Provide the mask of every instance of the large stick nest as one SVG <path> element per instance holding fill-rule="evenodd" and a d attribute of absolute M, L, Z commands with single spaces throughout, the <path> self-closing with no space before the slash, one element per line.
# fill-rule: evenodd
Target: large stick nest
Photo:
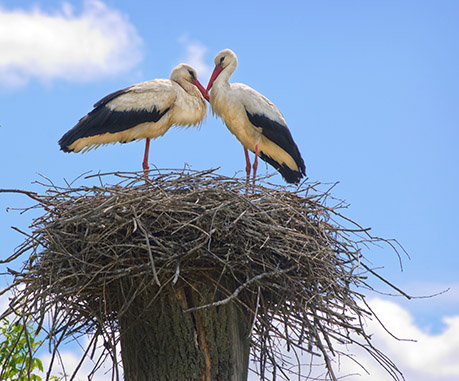
<path fill-rule="evenodd" d="M 381 240 L 370 236 L 368 231 L 339 214 L 343 204 L 331 198 L 328 192 L 319 191 L 319 184 L 304 184 L 292 190 L 261 183 L 247 190 L 244 180 L 219 176 L 213 170 L 201 172 L 189 171 L 152 172 L 148 179 L 138 174 L 116 174 L 117 185 L 102 185 L 107 175 L 100 175 L 100 186 L 62 188 L 49 184 L 45 195 L 29 194 L 46 213 L 34 221 L 31 233 L 12 259 L 26 252 L 30 255 L 22 271 L 16 274 L 14 285 L 19 287 L 9 309 L 32 317 L 42 326 L 43 319 L 51 313 L 49 333 L 55 348 L 68 337 L 77 333 L 90 333 L 103 338 L 108 352 L 115 352 L 117 319 L 129 306 L 130 299 L 119 295 L 119 284 L 128 280 L 132 286 L 131 295 L 135 296 L 148 286 L 182 283 L 193 284 L 194 280 L 210 278 L 218 286 L 224 277 L 239 286 L 234 290 L 223 289 L 227 296 L 212 305 L 237 300 L 255 316 L 252 332 L 252 357 L 258 360 L 258 373 L 264 378 L 269 370 L 281 375 L 292 365 L 281 356 L 282 347 L 322 356 L 329 377 L 334 378 L 331 361 L 338 354 L 337 343 L 355 343 L 364 348 L 397 380 L 401 376 L 394 364 L 373 345 L 363 326 L 363 318 L 373 316 L 360 289 L 367 286 L 366 276 L 378 276 L 363 261 L 360 245 Z"/>

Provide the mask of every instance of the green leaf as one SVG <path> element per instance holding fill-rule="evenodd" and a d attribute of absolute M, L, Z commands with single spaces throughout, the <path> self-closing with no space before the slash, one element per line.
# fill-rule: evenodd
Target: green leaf
<path fill-rule="evenodd" d="M 35 353 L 41 344 L 41 341 L 37 340 L 37 336 L 34 328 L 31 323 L 22 324 L 18 322 L 12 324 L 6 319 L 2 319 L 0 323 L 0 371 L 2 371 L 2 380 L 15 381 L 26 381 L 30 380 L 41 381 L 41 377 L 33 373 L 37 369 L 43 372 L 43 366 L 42 362 L 39 358 L 35 357 Z M 27 373 L 30 368 L 30 374 Z"/>

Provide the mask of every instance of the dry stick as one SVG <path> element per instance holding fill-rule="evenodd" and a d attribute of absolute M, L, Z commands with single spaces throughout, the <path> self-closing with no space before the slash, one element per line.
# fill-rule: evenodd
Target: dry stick
<path fill-rule="evenodd" d="M 119 374 L 117 356 L 116 346 L 117 342 L 116 338 L 114 336 L 114 331 L 112 326 L 110 332 L 112 333 L 112 337 L 111 338 L 109 333 L 100 320 L 97 316 L 97 320 L 100 326 L 101 331 L 105 332 L 105 334 L 108 339 L 106 341 L 104 338 L 104 345 L 105 347 L 109 346 L 111 350 L 112 351 L 108 350 L 108 353 L 110 356 L 114 365 L 114 371 L 112 371 L 112 379 L 116 374 L 116 380 L 119 380 Z M 94 372 L 91 373 L 94 373 L 96 369 L 93 369 Z"/>
<path fill-rule="evenodd" d="M 98 337 L 94 335 L 94 337 L 92 338 L 79 362 L 76 367 L 70 379 L 70 381 L 74 380 L 77 374 L 77 373 L 85 359 L 87 355 L 88 354 L 92 344 L 97 338 Z"/>
<path fill-rule="evenodd" d="M 152 253 L 149 239 L 149 235 L 145 228 L 143 226 L 141 222 L 138 218 L 137 214 L 134 208 L 132 208 L 134 215 L 136 219 L 137 225 L 144 234 L 147 246 L 148 252 L 150 258 L 150 262 L 152 267 L 153 274 L 156 284 L 161 288 L 161 284 L 158 277 L 153 257 Z"/>
<path fill-rule="evenodd" d="M 37 192 L 28 191 L 17 189 L 1 189 L 0 187 L 0 193 L 16 193 L 23 194 L 36 201 L 43 205 L 51 205 L 51 204 L 47 202 L 45 196 L 41 196 L 36 193 Z M 45 210 L 47 210 L 45 206 Z"/>
<path fill-rule="evenodd" d="M 292 270 L 297 266 L 293 266 L 289 268 L 284 270 L 277 270 L 266 273 L 260 274 L 252 278 L 237 288 L 231 295 L 226 298 L 219 301 L 204 305 L 196 307 L 194 307 L 184 310 L 184 312 L 190 312 L 198 310 L 205 309 L 210 307 L 214 307 L 225 304 L 236 298 L 241 291 L 245 289 L 249 285 L 263 278 L 273 276 L 279 275 L 287 272 Z"/>
<path fill-rule="evenodd" d="M 260 299 L 260 287 L 257 288 L 257 292 L 256 307 L 253 316 L 253 320 L 251 326 L 251 330 L 250 328 L 248 337 L 249 339 L 252 335 L 252 332 L 254 332 L 254 328 L 257 318 L 259 305 Z"/>
<path fill-rule="evenodd" d="M 25 316 L 22 316 L 24 330 L 25 338 L 26 338 L 27 350 L 29 356 L 29 360 L 27 370 L 27 375 L 30 380 L 30 378 L 32 362 L 33 355 L 27 328 L 27 324 L 25 318 Z"/>
<path fill-rule="evenodd" d="M 375 276 L 382 281 L 398 292 L 409 300 L 413 298 L 404 292 L 399 288 L 393 284 L 388 281 L 384 278 L 371 269 L 366 265 L 364 263 L 360 263 L 361 267 L 362 266 L 373 275 Z"/>
<path fill-rule="evenodd" d="M 12 289 L 13 289 L 18 286 L 17 285 L 16 283 L 12 283 L 11 285 L 2 290 L 0 290 L 0 296 L 4 294 Z M 8 308 L 5 312 L 0 315 L 0 320 L 2 320 L 13 311 Z"/>

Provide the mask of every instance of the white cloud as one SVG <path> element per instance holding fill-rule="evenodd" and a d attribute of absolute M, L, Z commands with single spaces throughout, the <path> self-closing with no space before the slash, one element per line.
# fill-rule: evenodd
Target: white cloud
<path fill-rule="evenodd" d="M 420 381 L 459 381 L 459 316 L 443 317 L 445 327 L 442 332 L 435 334 L 429 333 L 417 326 L 414 318 L 408 310 L 391 301 L 376 298 L 369 301 L 369 305 L 390 333 L 403 341 L 397 340 L 386 331 L 375 319 L 367 322 L 366 333 L 372 335 L 372 344 L 394 362 L 407 381 L 415 380 Z M 350 380 L 389 381 L 393 379 L 365 350 L 355 346 L 342 346 L 335 344 L 335 349 L 339 348 L 342 352 L 352 354 L 354 359 L 364 366 L 365 370 L 363 369 L 351 359 L 341 355 L 333 365 L 336 375 Z M 311 379 L 324 379 L 322 358 L 314 358 L 313 367 L 303 366 L 301 372 L 303 376 L 310 374 Z M 308 354 L 300 358 L 303 364 L 308 364 L 311 360 Z M 248 380 L 253 381 L 259 379 L 252 373 Z M 292 355 L 286 351 L 285 355 Z M 293 357 L 292 362 L 297 361 Z"/>
<path fill-rule="evenodd" d="M 370 304 L 375 313 L 382 321 L 387 329 L 398 338 L 411 340 L 409 341 L 397 341 L 386 332 L 375 319 L 368 323 L 368 332 L 373 332 L 373 344 L 390 358 L 401 370 L 407 380 L 430 381 L 438 380 L 451 381 L 459 379 L 459 320 L 459 316 L 442 318 L 446 328 L 440 334 L 430 334 L 417 326 L 412 315 L 405 309 L 393 302 L 380 299 L 372 299 Z M 378 364 L 371 364 L 367 356 L 364 360 L 372 376 L 365 376 L 365 380 L 390 380 L 389 376 L 377 370 Z M 341 365 L 343 370 L 350 373 L 358 368 L 350 365 L 349 360 L 344 360 Z M 362 358 L 366 357 L 362 353 Z"/>
<path fill-rule="evenodd" d="M 97 364 L 97 370 L 94 374 L 92 373 L 101 354 L 103 346 L 99 345 L 93 353 L 93 360 L 87 357 L 82 364 L 75 376 L 75 380 L 80 381 L 88 380 L 88 375 L 92 374 L 91 381 L 112 381 L 112 367 L 113 363 L 109 357 L 106 357 L 103 362 Z M 68 347 L 60 350 L 58 358 L 55 358 L 50 374 L 54 376 L 58 376 L 63 374 L 72 375 L 75 370 L 78 366 L 84 353 L 83 350 L 72 350 Z M 38 356 L 42 359 L 45 372 L 41 376 L 45 377 L 47 371 L 51 360 L 51 356 L 48 352 Z M 89 345 L 91 337 L 90 336 L 86 336 L 81 339 L 81 346 L 85 349 Z M 119 369 L 120 375 L 120 379 L 122 379 L 122 369 Z M 118 355 L 120 355 L 119 346 L 118 347 Z"/>
<path fill-rule="evenodd" d="M 142 41 L 135 29 L 123 14 L 116 10 L 110 8 L 100 0 L 85 0 L 81 12 L 76 15 L 70 3 L 64 3 L 61 9 L 52 14 L 44 12 L 37 7 L 27 11 L 19 9 L 9 10 L 0 8 L 0 85 L 13 86 L 23 85 L 33 78 L 45 81 L 60 79 L 71 81 L 87 81 L 103 76 L 110 76 L 130 69 L 142 59 L 141 49 Z"/>
<path fill-rule="evenodd" d="M 213 67 L 208 64 L 206 60 L 206 55 L 208 48 L 198 41 L 191 41 L 187 35 L 184 35 L 179 38 L 179 42 L 185 46 L 186 53 L 182 60 L 186 63 L 193 67 L 197 72 L 199 81 L 205 86 L 211 75 Z"/>
<path fill-rule="evenodd" d="M 11 291 L 9 291 L 2 295 L 0 295 L 0 315 L 1 315 L 8 309 L 9 303 L 9 299 L 11 296 Z M 0 287 L 3 289 L 3 287 L 7 287 L 5 286 Z"/>

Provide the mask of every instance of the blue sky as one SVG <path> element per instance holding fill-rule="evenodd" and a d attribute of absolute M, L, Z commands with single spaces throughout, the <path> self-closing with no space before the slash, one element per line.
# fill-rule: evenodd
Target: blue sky
<path fill-rule="evenodd" d="M 449 292 L 437 297 L 407 301 L 400 298 L 386 298 L 376 303 L 387 303 L 402 315 L 383 316 L 387 321 L 403 320 L 413 331 L 446 346 L 452 359 L 459 357 L 459 344 L 451 345 L 449 328 L 459 330 L 459 290 L 456 222 L 459 209 L 458 141 L 459 109 L 459 3 L 455 1 L 289 1 L 176 2 L 95 0 L 66 2 L 60 1 L 0 1 L 0 188 L 19 188 L 42 192 L 44 188 L 32 183 L 40 179 L 39 173 L 62 185 L 87 171 L 100 172 L 141 170 L 144 142 L 106 146 L 85 154 L 65 154 L 58 149 L 58 139 L 90 110 L 95 102 L 111 92 L 144 80 L 167 77 L 176 63 L 187 62 L 194 66 L 202 83 L 207 84 L 215 55 L 224 48 L 230 48 L 238 54 L 239 65 L 231 80 L 246 83 L 269 98 L 282 112 L 305 161 L 310 182 L 339 183 L 333 190 L 333 196 L 346 200 L 350 205 L 344 213 L 379 236 L 397 239 L 409 253 L 411 260 L 402 255 L 404 272 L 400 271 L 398 259 L 389 248 L 373 248 L 365 254 L 376 266 L 383 266 L 380 272 L 411 295 L 420 296 L 433 294 L 449 288 Z M 150 162 L 160 168 L 182 168 L 186 163 L 196 170 L 221 166 L 220 173 L 231 176 L 238 172 L 242 177 L 245 163 L 242 147 L 221 122 L 210 114 L 200 129 L 173 129 L 150 145 Z M 35 213 L 20 214 L 6 209 L 31 205 L 24 196 L 0 194 L 1 259 L 10 255 L 23 238 L 9 226 L 26 229 Z M 434 380 L 425 369 L 420 376 L 403 354 L 397 354 L 401 369 L 413 379 Z M 459 370 L 455 367 L 442 379 L 458 379 Z M 277 174 L 272 180 L 282 185 L 282 178 Z M 372 380 L 384 380 L 383 376 L 374 375 Z M 392 350 L 389 338 L 383 345 Z M 258 169 L 264 174 L 265 164 Z"/>

